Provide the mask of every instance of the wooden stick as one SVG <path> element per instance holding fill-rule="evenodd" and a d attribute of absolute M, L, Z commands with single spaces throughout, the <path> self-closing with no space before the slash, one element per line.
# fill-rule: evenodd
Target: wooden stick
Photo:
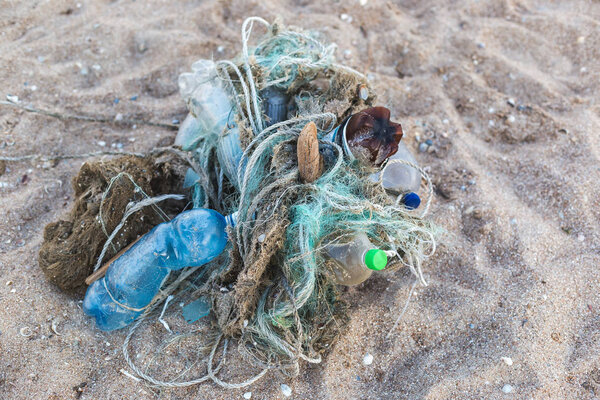
<path fill-rule="evenodd" d="M 134 241 L 121 250 L 105 264 L 94 272 L 84 280 L 87 285 L 90 285 L 97 280 L 103 277 L 111 264 L 128 250 L 138 241 L 145 235 L 142 235 Z"/>
<path fill-rule="evenodd" d="M 321 176 L 323 167 L 322 157 L 319 151 L 319 144 L 317 136 L 317 128 L 314 122 L 311 121 L 303 128 L 298 138 L 297 147 L 298 167 L 301 180 L 306 183 L 309 183 L 313 182 Z"/>

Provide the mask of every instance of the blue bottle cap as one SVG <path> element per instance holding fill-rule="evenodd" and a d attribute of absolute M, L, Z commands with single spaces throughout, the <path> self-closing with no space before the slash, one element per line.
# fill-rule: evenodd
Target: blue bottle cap
<path fill-rule="evenodd" d="M 403 196 L 402 201 L 406 208 L 412 210 L 418 208 L 421 202 L 420 198 L 417 194 L 413 192 L 409 192 Z"/>

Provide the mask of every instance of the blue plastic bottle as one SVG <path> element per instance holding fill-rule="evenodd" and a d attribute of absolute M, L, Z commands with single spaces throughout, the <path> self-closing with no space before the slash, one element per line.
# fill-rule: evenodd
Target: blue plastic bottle
<path fill-rule="evenodd" d="M 225 217 L 213 210 L 198 208 L 181 213 L 171 221 L 158 225 L 145 235 L 111 264 L 105 276 L 92 284 L 87 290 L 83 305 L 85 313 L 96 318 L 97 325 L 100 329 L 108 331 L 125 327 L 136 319 L 151 302 L 168 276 L 170 271 L 192 266 L 202 266 L 217 257 L 224 249 L 227 243 L 226 225 L 235 225 L 235 214 Z"/>

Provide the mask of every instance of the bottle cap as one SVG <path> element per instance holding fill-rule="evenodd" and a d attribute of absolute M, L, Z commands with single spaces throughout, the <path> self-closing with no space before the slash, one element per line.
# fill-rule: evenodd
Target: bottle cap
<path fill-rule="evenodd" d="M 420 198 L 419 197 L 416 193 L 412 192 L 405 194 L 403 198 L 402 197 L 402 201 L 407 209 L 412 210 L 418 208 L 421 202 Z"/>
<path fill-rule="evenodd" d="M 387 265 L 388 259 L 387 255 L 384 250 L 376 249 L 369 249 L 365 254 L 364 260 L 365 264 L 369 269 L 379 271 L 384 269 Z"/>

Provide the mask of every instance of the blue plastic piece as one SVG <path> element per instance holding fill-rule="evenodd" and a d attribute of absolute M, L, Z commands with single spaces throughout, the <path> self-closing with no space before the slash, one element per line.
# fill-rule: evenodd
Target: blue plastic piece
<path fill-rule="evenodd" d="M 158 225 L 145 235 L 110 265 L 105 277 L 94 282 L 87 290 L 83 305 L 85 313 L 96 318 L 97 327 L 106 331 L 122 328 L 134 321 L 145 309 L 155 296 L 171 271 L 193 266 L 201 266 L 211 261 L 223 251 L 227 243 L 226 226 L 234 220 L 232 216 L 225 217 L 213 210 L 198 208 L 181 213 L 171 221 Z"/>
<path fill-rule="evenodd" d="M 201 297 L 196 300 L 184 306 L 182 311 L 184 319 L 190 324 L 195 322 L 201 318 L 207 316 L 210 312 L 211 306 L 209 301 L 205 297 Z"/>
<path fill-rule="evenodd" d="M 417 194 L 413 192 L 406 193 L 403 197 L 402 201 L 406 208 L 412 210 L 418 208 L 421 202 L 420 198 Z"/>

